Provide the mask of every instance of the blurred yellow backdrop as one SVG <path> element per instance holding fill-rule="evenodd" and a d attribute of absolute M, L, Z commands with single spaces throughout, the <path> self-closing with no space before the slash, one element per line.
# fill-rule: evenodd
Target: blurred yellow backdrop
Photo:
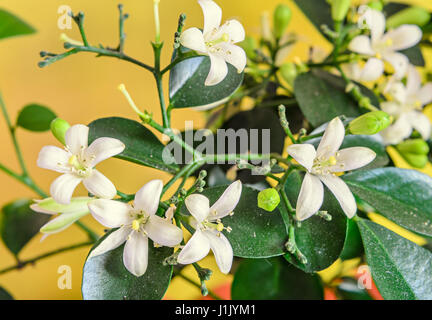
<path fill-rule="evenodd" d="M 118 45 L 118 0 L 89 1 L 81 0 L 45 0 L 41 1 L 27 0 L 1 0 L 0 7 L 16 14 L 37 29 L 37 34 L 0 41 L 0 88 L 12 119 L 16 117 L 18 110 L 28 103 L 35 102 L 51 107 L 58 115 L 73 124 L 80 123 L 86 124 L 98 118 L 112 116 L 134 118 L 134 115 L 116 88 L 120 83 L 124 83 L 139 106 L 153 112 L 156 120 L 160 120 L 156 88 L 151 74 L 133 65 L 110 58 L 98 58 L 86 53 L 76 55 L 43 69 L 37 67 L 40 51 L 62 52 L 63 48 L 58 38 L 63 31 L 57 28 L 58 7 L 67 4 L 76 12 L 83 11 L 86 15 L 85 22 L 89 43 L 114 46 Z M 80 299 L 81 270 L 89 248 L 85 248 L 59 255 L 39 262 L 34 266 L 0 276 L 0 283 L 18 299 Z M 152 0 L 124 0 L 125 11 L 132 15 L 126 22 L 126 53 L 151 64 L 153 60 L 150 42 L 154 37 L 154 25 L 152 11 Z M 162 38 L 165 42 L 163 60 L 166 64 L 171 56 L 172 41 L 180 12 L 187 14 L 186 27 L 202 26 L 202 13 L 196 0 L 161 0 L 160 9 L 162 32 Z M 158 177 L 167 181 L 169 176 L 152 169 L 141 167 L 118 160 L 110 160 L 99 166 L 122 192 L 133 193 L 150 179 Z M 217 0 L 218 4 L 223 8 L 224 19 L 237 18 L 244 24 L 248 34 L 253 35 L 259 33 L 260 15 L 262 11 L 272 11 L 281 0 Z M 56 174 L 39 168 L 35 165 L 38 153 L 42 146 L 57 143 L 50 133 L 35 134 L 19 130 L 18 135 L 31 174 L 46 191 Z M 41 244 L 39 235 L 29 243 L 21 253 L 21 258 L 26 259 L 68 244 L 85 240 L 85 233 L 73 226 L 63 233 L 49 237 Z M 295 10 L 289 30 L 303 35 L 303 43 L 296 46 L 291 56 L 305 57 L 309 45 L 313 44 L 327 50 L 328 44 L 289 0 L 284 0 Z M 23 197 L 34 197 L 34 192 L 0 172 L 0 183 L 1 204 Z M 2 149 L 0 160 L 4 165 L 19 170 L 6 125 L 0 121 L 0 142 Z M 196 127 L 202 126 L 205 122 L 198 112 L 190 110 L 180 110 L 173 113 L 173 127 L 183 128 L 185 120 L 193 120 Z M 72 267 L 72 290 L 60 290 L 56 284 L 60 275 L 56 272 L 62 264 Z M 0 242 L 0 269 L 16 263 L 13 257 Z M 190 291 L 184 290 L 183 296 L 176 290 L 169 298 L 192 298 Z M 84 221 L 102 233 L 103 229 L 88 216 Z M 71 38 L 80 39 L 76 26 L 71 30 L 65 31 Z M 432 9 L 432 5 L 429 0 L 409 1 Z"/>

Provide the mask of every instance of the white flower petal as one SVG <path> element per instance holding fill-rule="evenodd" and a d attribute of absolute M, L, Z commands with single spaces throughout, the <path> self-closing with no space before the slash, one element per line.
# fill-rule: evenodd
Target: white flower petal
<path fill-rule="evenodd" d="M 95 166 L 102 161 L 122 153 L 125 148 L 125 146 L 120 140 L 106 137 L 102 137 L 95 140 L 85 151 L 85 157 L 88 161 L 87 165 L 91 167 Z"/>
<path fill-rule="evenodd" d="M 371 31 L 371 36 L 373 44 L 374 43 L 380 40 L 382 37 L 384 33 L 386 25 L 385 17 L 383 13 L 382 12 L 377 10 L 370 9 L 365 12 L 364 17 L 365 21 L 367 25 Z"/>
<path fill-rule="evenodd" d="M 384 63 L 380 60 L 376 58 L 370 58 L 365 65 L 361 73 L 360 77 L 361 81 L 366 81 L 366 82 L 378 80 L 377 79 L 383 74 L 384 70 Z"/>
<path fill-rule="evenodd" d="M 404 54 L 396 52 L 386 52 L 383 56 L 384 60 L 388 61 L 393 67 L 394 69 L 394 77 L 397 79 L 402 79 L 406 74 L 409 65 L 409 61 L 407 57 Z"/>
<path fill-rule="evenodd" d="M 364 35 L 361 35 L 356 37 L 350 42 L 349 46 L 349 50 L 350 50 L 357 53 L 372 56 L 376 53 L 375 52 L 372 47 L 370 38 Z"/>
<path fill-rule="evenodd" d="M 404 115 L 400 116 L 396 122 L 379 133 L 383 139 L 384 143 L 388 145 L 393 144 L 397 144 L 410 136 L 412 132 L 412 127 L 410 122 L 408 121 L 408 117 Z"/>
<path fill-rule="evenodd" d="M 346 184 L 342 179 L 336 176 L 331 175 L 319 176 L 319 179 L 328 187 L 335 197 L 339 203 L 342 209 L 347 216 L 350 220 L 355 214 L 357 210 L 356 202 L 354 197 L 348 186 Z"/>
<path fill-rule="evenodd" d="M 221 37 L 225 34 L 228 35 L 230 44 L 231 43 L 236 43 L 244 41 L 245 37 L 245 31 L 243 25 L 238 21 L 234 19 L 235 20 L 229 20 L 223 24 L 213 38 L 217 39 Z"/>
<path fill-rule="evenodd" d="M 385 89 L 385 93 L 389 95 L 397 102 L 401 104 L 405 104 L 408 98 L 407 90 L 405 86 L 402 82 L 398 81 L 397 81 L 393 78 L 387 85 Z M 396 113 L 397 114 L 400 112 Z"/>
<path fill-rule="evenodd" d="M 144 229 L 148 235 L 149 238 L 158 244 L 165 246 L 172 247 L 176 246 L 182 241 L 183 237 L 183 233 L 181 229 L 174 225 L 170 222 L 156 215 L 151 215 L 149 221 L 145 224 Z"/>
<path fill-rule="evenodd" d="M 316 157 L 316 151 L 314 146 L 310 144 L 296 144 L 288 146 L 287 150 L 288 154 L 292 157 L 301 165 L 309 171 L 312 169 L 313 164 L 314 160 Z"/>
<path fill-rule="evenodd" d="M 43 226 L 41 227 L 40 232 L 47 234 L 53 234 L 58 233 L 64 230 L 83 217 L 89 214 L 89 209 L 79 211 L 63 213 L 51 220 Z"/>
<path fill-rule="evenodd" d="M 46 146 L 41 149 L 37 161 L 37 165 L 42 168 L 55 171 L 61 173 L 65 173 L 70 170 L 65 166 L 69 163 L 68 162 L 71 155 L 63 149 L 53 146 Z"/>
<path fill-rule="evenodd" d="M 330 171 L 335 172 L 341 172 L 354 170 L 365 166 L 371 162 L 376 158 L 376 153 L 372 150 L 368 148 L 364 147 L 350 147 L 352 148 L 347 148 L 340 150 L 336 153 L 336 158 L 337 164 L 329 168 Z"/>
<path fill-rule="evenodd" d="M 88 208 L 95 219 L 100 223 L 106 227 L 111 228 L 116 228 L 129 223 L 132 220 L 129 214 L 130 208 L 128 204 L 118 201 L 103 199 L 92 200 L 88 205 Z"/>
<path fill-rule="evenodd" d="M 48 198 L 41 200 L 33 200 L 36 202 L 30 206 L 32 210 L 40 213 L 49 214 L 54 214 L 72 212 L 83 211 L 88 210 L 87 204 L 94 198 L 86 197 L 75 197 L 71 199 L 70 203 L 66 205 L 58 203 L 52 198 Z"/>
<path fill-rule="evenodd" d="M 412 96 L 410 95 L 415 95 L 420 91 L 422 82 L 421 75 L 413 65 L 409 65 L 408 69 L 407 80 L 406 91 L 407 95 Z"/>
<path fill-rule="evenodd" d="M 421 105 L 426 105 L 432 102 L 432 83 L 428 83 L 425 85 L 418 91 L 417 96 L 418 100 L 423 104 Z"/>
<path fill-rule="evenodd" d="M 207 237 L 209 241 L 210 247 L 214 254 L 216 262 L 221 272 L 227 275 L 231 269 L 232 264 L 233 260 L 233 250 L 231 245 L 227 238 L 221 233 L 217 234 L 214 232 L 209 230 L 202 233 Z"/>
<path fill-rule="evenodd" d="M 245 51 L 241 47 L 234 45 L 226 43 L 222 43 L 214 47 L 221 50 L 212 54 L 221 58 L 232 65 L 236 68 L 238 73 L 242 73 L 247 63 L 247 57 Z"/>
<path fill-rule="evenodd" d="M 214 1 L 210 0 L 200 0 L 198 1 L 202 9 L 204 17 L 204 27 L 203 32 L 206 38 L 212 32 L 216 29 L 220 27 L 221 22 L 222 18 L 222 10 Z"/>
<path fill-rule="evenodd" d="M 50 193 L 53 199 L 57 202 L 61 204 L 65 204 L 66 205 L 70 203 L 73 193 L 78 184 L 83 180 L 75 175 L 69 174 L 63 174 L 54 180 L 50 187 Z"/>
<path fill-rule="evenodd" d="M 239 201 L 241 196 L 242 190 L 242 184 L 239 179 L 228 186 L 227 188 L 217 201 L 211 206 L 210 211 L 210 216 L 207 217 L 212 220 L 220 219 L 228 215 L 233 212 Z"/>
<path fill-rule="evenodd" d="M 201 222 L 205 220 L 209 215 L 210 206 L 209 203 L 209 199 L 203 195 L 199 194 L 192 194 L 185 199 L 185 203 L 188 210 L 193 217 L 199 222 Z"/>
<path fill-rule="evenodd" d="M 76 155 L 80 154 L 82 150 L 88 146 L 88 137 L 89 127 L 79 124 L 71 127 L 66 131 L 65 138 L 66 145 L 69 150 L 71 153 Z"/>
<path fill-rule="evenodd" d="M 412 47 L 419 43 L 422 37 L 422 30 L 416 25 L 403 25 L 399 27 L 386 33 L 382 40 L 383 42 L 387 42 L 390 38 L 392 44 L 389 47 L 390 50 L 397 51 L 404 50 Z"/>
<path fill-rule="evenodd" d="M 199 261 L 208 255 L 210 250 L 210 246 L 208 238 L 204 235 L 202 231 L 198 229 L 187 243 L 178 256 L 177 263 L 184 264 L 190 264 Z"/>
<path fill-rule="evenodd" d="M 307 219 L 313 215 L 318 212 L 323 202 L 324 195 L 324 191 L 323 186 L 320 180 L 315 176 L 306 172 L 301 188 L 297 202 L 296 209 L 296 220 L 301 221 Z"/>
<path fill-rule="evenodd" d="M 133 231 L 129 236 L 127 240 L 124 248 L 123 257 L 123 261 L 125 266 L 128 271 L 137 277 L 141 276 L 146 272 L 148 264 L 148 237 L 141 232 Z"/>
<path fill-rule="evenodd" d="M 424 140 L 428 140 L 430 138 L 431 134 L 431 125 L 430 121 L 428 117 L 422 113 L 418 111 L 413 111 L 406 114 L 408 120 L 413 128 L 419 132 Z"/>
<path fill-rule="evenodd" d="M 83 180 L 83 184 L 90 193 L 100 198 L 107 199 L 111 199 L 115 197 L 116 193 L 116 189 L 114 185 L 110 180 L 97 170 L 93 168 L 91 175 Z"/>
<path fill-rule="evenodd" d="M 103 254 L 107 252 L 115 249 L 124 243 L 131 232 L 131 229 L 126 227 L 122 227 L 108 235 L 90 254 L 88 258 L 89 259 Z"/>
<path fill-rule="evenodd" d="M 345 129 L 343 124 L 341 120 L 337 117 L 330 121 L 327 127 L 319 145 L 317 149 L 317 157 L 324 159 L 328 159 L 329 157 L 334 155 L 334 154 L 340 147 L 344 139 L 345 135 Z"/>
<path fill-rule="evenodd" d="M 224 80 L 228 73 L 228 67 L 225 61 L 222 57 L 213 54 L 209 54 L 209 55 L 211 61 L 211 65 L 209 73 L 205 81 L 205 85 L 207 86 L 211 86 L 219 84 L 220 82 Z"/>
<path fill-rule="evenodd" d="M 203 54 L 207 53 L 207 46 L 206 48 L 204 37 L 202 32 L 197 28 L 191 28 L 186 30 L 181 34 L 180 39 L 180 43 L 185 47 L 193 50 Z"/>
<path fill-rule="evenodd" d="M 161 194 L 163 188 L 163 184 L 162 180 L 157 179 L 150 181 L 146 184 L 136 193 L 134 201 L 134 206 L 139 209 L 143 210 L 150 215 L 154 215 L 159 207 L 159 203 Z"/>
<path fill-rule="evenodd" d="M 392 101 L 385 101 L 387 102 L 382 102 L 380 106 L 382 110 L 390 115 L 396 116 L 394 115 L 399 115 L 402 109 L 401 105 L 399 103 Z"/>

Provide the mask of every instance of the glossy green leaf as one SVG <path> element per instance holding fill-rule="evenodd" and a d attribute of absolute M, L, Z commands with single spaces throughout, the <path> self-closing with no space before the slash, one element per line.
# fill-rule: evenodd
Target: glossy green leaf
<path fill-rule="evenodd" d="M 30 34 L 34 33 L 36 30 L 28 24 L 16 16 L 0 8 L 0 39 L 16 36 Z"/>
<path fill-rule="evenodd" d="M 356 117 L 360 115 L 358 104 L 345 90 L 346 84 L 342 78 L 335 76 L 323 71 L 317 70 L 302 74 L 296 78 L 294 85 L 294 92 L 302 112 L 308 121 L 315 127 L 331 120 L 335 117 L 343 115 L 347 117 Z M 362 92 L 370 98 L 373 104 L 378 105 L 378 101 L 372 92 L 361 85 Z"/>
<path fill-rule="evenodd" d="M 286 250 L 284 245 L 288 239 L 285 227 L 278 209 L 270 213 L 263 210 L 257 207 L 257 199 L 259 191 L 250 187 L 243 185 L 241 198 L 237 206 L 234 210 L 234 215 L 225 217 L 222 221 L 225 226 L 230 226 L 233 230 L 229 233 L 224 230 L 224 235 L 229 239 L 235 256 L 245 258 L 264 258 L 282 255 Z M 212 206 L 225 190 L 227 186 L 216 187 L 205 189 L 202 194 L 208 197 Z M 183 208 L 183 213 L 187 214 L 187 209 Z"/>
<path fill-rule="evenodd" d="M 314 216 L 302 222 L 300 226 L 296 226 L 295 231 L 295 238 L 297 245 L 300 250 L 306 257 L 308 261 L 305 266 L 300 262 L 291 254 L 286 254 L 285 258 L 300 269 L 306 272 L 313 272 L 322 270 L 328 267 L 338 259 L 342 251 L 346 235 L 346 226 L 347 220 L 334 196 L 326 190 L 324 202 L 321 210 L 326 210 L 332 217 L 332 221 L 326 221 L 318 216 Z M 302 181 L 301 175 L 294 171 L 289 177 L 285 186 L 288 197 L 293 207 L 296 204 Z"/>
<path fill-rule="evenodd" d="M 177 64 L 170 72 L 169 87 L 170 104 L 176 108 L 199 107 L 215 107 L 224 103 L 240 86 L 243 80 L 243 73 L 239 74 L 235 68 L 230 64 L 228 64 L 228 76 L 220 83 L 213 86 L 205 86 L 205 81 L 208 75 L 210 68 L 210 58 L 206 56 L 201 56 L 185 60 Z"/>
<path fill-rule="evenodd" d="M 14 298 L 12 296 L 7 290 L 0 286 L 0 300 L 14 300 Z"/>
<path fill-rule="evenodd" d="M 282 258 L 273 258 L 269 259 L 249 259 L 242 261 L 235 274 L 231 290 L 233 300 L 323 300 L 323 288 L 320 279 L 317 275 L 310 275 L 294 267 Z"/>
<path fill-rule="evenodd" d="M 84 300 L 160 300 L 164 295 L 170 282 L 172 271 L 172 267 L 163 265 L 163 260 L 173 253 L 173 249 L 165 247 L 161 248 L 155 248 L 152 241 L 149 241 L 149 248 L 148 265 L 146 273 L 142 277 L 137 277 L 132 274 L 124 267 L 123 260 L 123 253 L 124 245 L 106 253 L 86 260 L 83 271 L 82 292 Z M 107 236 L 108 232 L 93 248 L 97 247 Z"/>
<path fill-rule="evenodd" d="M 341 252 L 340 258 L 343 260 L 347 260 L 355 258 L 360 256 L 363 254 L 364 250 L 361 238 L 360 232 L 356 223 L 352 219 L 348 219 L 347 224 L 347 229 L 345 241 L 342 253 Z"/>
<path fill-rule="evenodd" d="M 89 136 L 89 143 L 100 137 L 109 137 L 116 138 L 122 141 L 126 146 L 125 151 L 116 157 L 125 160 L 142 165 L 174 173 L 179 169 L 174 158 L 169 154 L 168 159 L 164 159 L 163 154 L 164 146 L 152 132 L 140 123 L 129 119 L 114 117 L 95 120 L 89 124 L 90 129 Z M 165 161 L 168 160 L 169 164 Z"/>
<path fill-rule="evenodd" d="M 386 151 L 385 146 L 382 141 L 380 137 L 376 136 L 356 135 L 350 135 L 346 136 L 340 149 L 343 149 L 353 147 L 366 147 L 372 150 L 376 153 L 376 158 L 371 163 L 364 167 L 357 169 L 358 170 L 367 170 L 386 166 L 389 162 L 389 158 Z M 317 148 L 322 138 L 316 138 L 306 142 L 306 143 L 312 144 Z"/>
<path fill-rule="evenodd" d="M 396 168 L 381 168 L 368 171 L 357 171 L 343 176 L 343 178 L 350 188 L 353 193 L 373 207 L 381 214 L 399 225 L 417 233 L 428 236 L 432 236 L 432 178 L 415 170 L 411 170 Z"/>
<path fill-rule="evenodd" d="M 424 67 L 426 63 L 421 50 L 419 46 L 418 45 L 411 48 L 402 51 L 400 52 L 407 56 L 411 64 L 418 66 Z"/>
<path fill-rule="evenodd" d="M 372 299 L 365 289 L 363 289 L 359 288 L 357 280 L 352 278 L 343 278 L 341 283 L 337 286 L 336 291 L 337 295 L 343 300 L 372 300 Z"/>
<path fill-rule="evenodd" d="M 395 300 L 432 299 L 432 264 L 432 253 L 410 241 L 383 227 L 373 222 L 358 218 L 358 224 L 364 244 L 367 262 L 371 269 L 372 276 L 377 287 L 384 299 Z"/>
<path fill-rule="evenodd" d="M 395 14 L 400 11 L 405 9 L 409 7 L 409 5 L 407 4 L 394 2 L 390 2 L 386 4 L 385 5 L 383 9 L 383 14 L 384 12 L 385 16 L 389 17 Z"/>
<path fill-rule="evenodd" d="M 18 255 L 23 248 L 35 235 L 39 233 L 39 229 L 50 219 L 50 215 L 43 214 L 35 212 L 29 208 L 32 201 L 25 199 L 20 199 L 8 204 L 2 208 L 0 219 L 0 234 L 6 246 L 14 255 Z"/>
<path fill-rule="evenodd" d="M 326 0 L 293 0 L 296 4 L 320 33 L 327 37 L 322 31 L 321 26 L 326 25 L 331 28 L 333 26 L 333 22 L 331 12 L 331 7 Z"/>
<path fill-rule="evenodd" d="M 53 120 L 57 117 L 55 113 L 48 108 L 44 106 L 37 104 L 31 104 L 24 107 L 19 113 L 17 121 L 17 125 L 21 127 L 30 131 L 42 132 L 50 130 L 50 125 Z"/>

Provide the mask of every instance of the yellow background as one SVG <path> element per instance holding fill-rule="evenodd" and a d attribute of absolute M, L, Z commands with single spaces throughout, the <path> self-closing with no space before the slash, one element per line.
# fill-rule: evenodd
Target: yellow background
<path fill-rule="evenodd" d="M 58 53 L 64 51 L 58 37 L 64 32 L 74 39 L 79 39 L 77 28 L 63 31 L 57 28 L 58 6 L 68 4 L 74 12 L 83 11 L 86 15 L 85 24 L 89 42 L 95 45 L 100 43 L 114 47 L 118 44 L 118 1 L 108 0 L 91 1 L 77 0 L 62 1 L 56 0 L 1 0 L 0 7 L 11 11 L 36 28 L 38 32 L 33 35 L 0 41 L 0 88 L 13 121 L 21 107 L 29 103 L 36 102 L 51 107 L 58 115 L 73 124 L 90 122 L 101 117 L 117 116 L 133 118 L 134 115 L 117 89 L 118 84 L 124 83 L 140 108 L 154 112 L 156 120 L 160 120 L 156 88 L 151 74 L 131 64 L 109 58 L 95 58 L 93 54 L 82 53 L 42 69 L 38 68 L 39 51 L 44 50 Z M 34 266 L 0 276 L 0 286 L 4 286 L 18 299 L 80 299 L 81 271 L 88 248 L 62 254 L 39 262 Z M 153 60 L 152 50 L 149 42 L 154 38 L 154 26 L 152 10 L 152 0 L 124 0 L 125 10 L 132 15 L 126 22 L 126 53 L 151 64 Z M 202 13 L 196 0 L 161 0 L 160 10 L 163 41 L 165 39 L 164 64 L 168 63 L 171 52 L 173 35 L 176 29 L 179 13 L 187 13 L 186 27 L 202 26 Z M 116 185 L 122 192 L 133 193 L 150 179 L 158 177 L 167 181 L 169 176 L 160 172 L 113 159 L 98 166 Z M 217 0 L 218 4 L 223 8 L 223 20 L 236 17 L 243 23 L 249 35 L 259 34 L 260 12 L 271 11 L 282 0 Z M 57 174 L 36 167 L 37 156 L 42 146 L 57 143 L 50 133 L 37 134 L 19 130 L 18 136 L 31 174 L 45 191 Z M 63 233 L 49 237 L 41 244 L 39 235 L 33 239 L 20 254 L 22 260 L 65 245 L 85 240 L 85 233 L 73 226 Z M 291 56 L 306 56 L 308 45 L 314 44 L 328 50 L 329 46 L 291 2 L 285 0 L 293 9 L 293 18 L 289 29 L 302 35 L 302 44 L 297 45 Z M 33 192 L 0 171 L 0 184 L 1 204 L 23 197 L 35 197 Z M 19 169 L 5 124 L 0 122 L 0 162 L 14 169 Z M 194 120 L 194 126 L 201 127 L 205 123 L 199 113 L 191 110 L 182 110 L 173 112 L 173 127 L 183 128 L 185 120 Z M 71 265 L 73 283 L 72 290 L 60 290 L 56 284 L 60 275 L 56 272 L 61 265 Z M 0 242 L 0 269 L 16 263 L 13 257 Z M 189 287 L 181 291 L 169 291 L 171 298 L 195 298 L 198 291 Z M 432 4 L 427 0 L 409 1 L 432 9 Z M 102 228 L 88 216 L 84 221 L 102 232 Z M 216 271 L 215 280 L 221 279 Z"/>

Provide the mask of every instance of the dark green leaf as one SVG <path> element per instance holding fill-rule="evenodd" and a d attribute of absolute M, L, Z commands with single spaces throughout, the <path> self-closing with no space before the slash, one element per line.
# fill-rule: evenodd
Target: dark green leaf
<path fill-rule="evenodd" d="M 358 224 L 364 244 L 367 262 L 371 269 L 372 276 L 377 287 L 384 299 L 395 300 L 432 299 L 432 264 L 432 254 L 427 250 L 383 227 L 370 221 L 358 218 Z"/>
<path fill-rule="evenodd" d="M 386 151 L 385 147 L 380 138 L 376 136 L 358 135 L 347 135 L 340 149 L 343 149 L 353 147 L 366 147 L 372 149 L 376 154 L 376 158 L 371 163 L 366 166 L 357 170 L 367 170 L 386 166 L 389 162 L 389 158 Z M 306 142 L 312 144 L 317 148 L 322 138 L 317 138 Z"/>
<path fill-rule="evenodd" d="M 347 222 L 347 230 L 346 237 L 343 250 L 340 256 L 341 260 L 347 260 L 355 258 L 360 256 L 363 254 L 364 250 L 359 230 L 357 224 L 350 218 Z"/>
<path fill-rule="evenodd" d="M 172 271 L 172 266 L 163 266 L 163 260 L 172 254 L 173 250 L 167 247 L 159 248 L 155 248 L 152 241 L 149 241 L 149 248 L 148 265 L 146 273 L 142 277 L 137 277 L 132 274 L 124 267 L 123 260 L 123 245 L 102 255 L 91 258 L 86 260 L 83 271 L 82 292 L 84 300 L 160 300 L 164 295 L 170 282 Z M 107 237 L 108 233 L 94 247 L 96 247 Z"/>
<path fill-rule="evenodd" d="M 323 205 L 321 210 L 326 210 L 332 217 L 332 221 L 326 221 L 318 216 L 314 216 L 302 222 L 300 227 L 296 226 L 295 231 L 295 238 L 297 245 L 300 250 L 306 257 L 308 261 L 306 266 L 299 262 L 295 257 L 290 254 L 285 255 L 286 259 L 299 268 L 306 272 L 313 272 L 322 270 L 328 267 L 338 259 L 342 251 L 346 235 L 346 224 L 347 219 L 341 209 L 339 204 L 330 192 L 326 191 Z M 296 204 L 302 181 L 302 177 L 296 171 L 289 176 L 285 187 L 288 197 L 293 206 Z"/>
<path fill-rule="evenodd" d="M 50 123 L 57 117 L 55 113 L 48 108 L 44 106 L 36 104 L 31 104 L 24 107 L 19 113 L 17 121 L 17 125 L 25 129 L 32 131 L 41 132 L 50 130 Z"/>
<path fill-rule="evenodd" d="M 126 149 L 116 158 L 118 158 L 146 166 L 168 171 L 172 173 L 178 171 L 178 166 L 175 162 L 175 160 L 170 154 L 167 159 L 163 158 L 164 146 L 152 132 L 140 123 L 132 120 L 116 117 L 99 119 L 90 123 L 89 143 L 100 137 L 110 137 L 119 139 L 126 145 Z M 168 160 L 169 165 L 166 160 Z"/>
<path fill-rule="evenodd" d="M 322 25 L 326 25 L 331 28 L 333 27 L 333 22 L 331 14 L 331 8 L 329 4 L 326 0 L 294 0 L 296 4 L 306 16 L 310 20 L 320 33 L 327 37 L 327 36 L 323 34 L 321 27 Z"/>
<path fill-rule="evenodd" d="M 387 18 L 395 14 L 400 11 L 405 9 L 409 7 L 409 5 L 401 3 L 391 2 L 389 3 L 388 3 L 384 6 L 383 11 Z"/>
<path fill-rule="evenodd" d="M 399 225 L 417 233 L 428 236 L 432 236 L 432 179 L 428 176 L 417 171 L 397 168 L 381 168 L 368 171 L 360 171 L 351 173 L 343 176 L 343 178 L 350 188 L 353 193 L 373 207 L 381 214 Z"/>
<path fill-rule="evenodd" d="M 235 215 L 225 217 L 222 221 L 225 226 L 230 226 L 233 230 L 229 233 L 224 231 L 224 235 L 228 238 L 233 248 L 234 256 L 246 258 L 264 258 L 282 255 L 286 251 L 284 245 L 287 240 L 286 230 L 280 214 L 277 209 L 270 213 L 263 210 L 257 207 L 257 199 L 259 191 L 250 187 L 243 185 L 241 198 L 237 206 L 234 210 Z M 213 204 L 222 194 L 225 190 L 227 186 L 221 186 L 205 189 L 202 193 L 210 199 L 210 204 Z M 188 212 L 183 206 L 183 214 Z"/>
<path fill-rule="evenodd" d="M 22 249 L 35 235 L 39 233 L 39 229 L 50 219 L 49 215 L 38 213 L 30 209 L 31 201 L 26 199 L 20 199 L 4 206 L 1 213 L 0 220 L 0 234 L 6 246 L 14 255 L 18 255 Z"/>
<path fill-rule="evenodd" d="M 216 106 L 224 103 L 240 86 L 243 80 L 243 73 L 239 73 L 232 65 L 228 64 L 228 76 L 220 83 L 213 86 L 205 86 L 205 81 L 208 75 L 210 68 L 210 58 L 206 56 L 201 56 L 185 60 L 177 64 L 170 72 L 169 89 L 170 103 L 174 108 L 203 107 L 212 105 Z"/>
<path fill-rule="evenodd" d="M 323 300 L 323 288 L 319 276 L 307 274 L 291 265 L 281 258 L 272 258 L 270 259 L 249 259 L 242 261 L 234 276 L 232 287 L 232 299 L 235 300 Z"/>
<path fill-rule="evenodd" d="M 32 27 L 14 15 L 0 8 L 0 39 L 16 36 L 30 34 L 34 33 L 36 30 Z"/>
<path fill-rule="evenodd" d="M 357 280 L 352 278 L 344 278 L 342 279 L 343 281 L 338 286 L 336 290 L 337 291 L 337 295 L 343 299 L 344 300 L 372 300 L 372 299 L 365 289 L 363 289 L 359 288 Z"/>
<path fill-rule="evenodd" d="M 423 55 L 423 54 L 419 46 L 415 46 L 413 47 L 402 51 L 400 52 L 407 56 L 412 65 L 424 67 L 425 65 L 425 61 Z"/>
<path fill-rule="evenodd" d="M 0 286 L 0 300 L 14 300 L 14 299 L 10 294 L 9 292 L 4 289 L 4 288 Z"/>

